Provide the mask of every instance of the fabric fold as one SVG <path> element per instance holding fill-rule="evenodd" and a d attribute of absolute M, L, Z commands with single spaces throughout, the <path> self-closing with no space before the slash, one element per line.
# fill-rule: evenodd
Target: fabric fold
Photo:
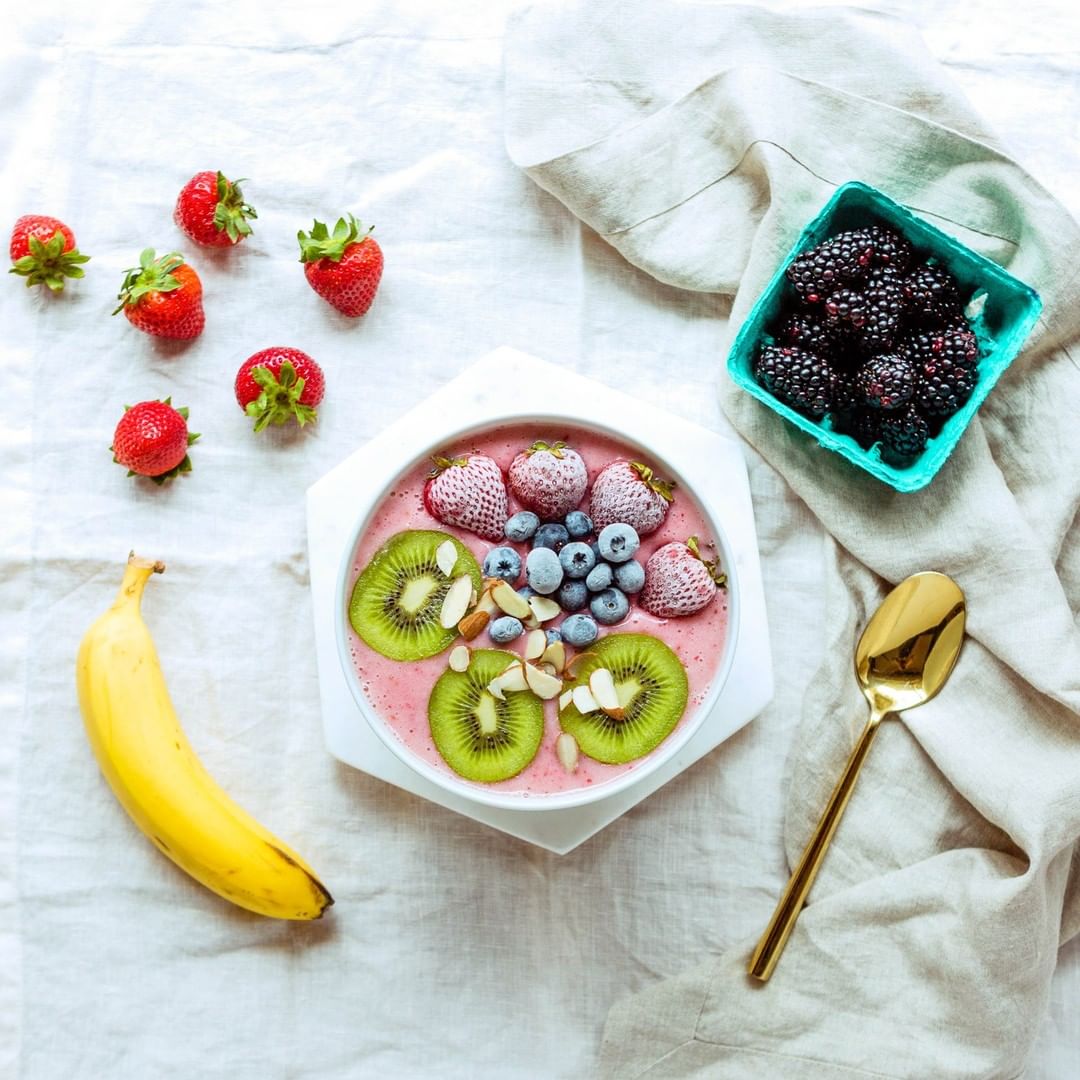
<path fill-rule="evenodd" d="M 808 905 L 770 985 L 752 985 L 743 972 L 752 941 L 614 1008 L 602 1046 L 605 1069 L 611 1076 L 1008 1077 L 1018 1074 L 1040 1017 L 1060 940 L 1077 929 L 1070 870 L 1080 829 L 1080 594 L 1075 567 L 1080 486 L 1080 429 L 1073 417 L 1080 375 L 1068 349 L 1080 339 L 1079 228 L 1060 204 L 1003 151 L 906 25 L 885 16 L 838 7 L 793 14 L 683 2 L 605 2 L 528 7 L 511 24 L 506 48 L 507 148 L 514 161 L 633 263 L 670 285 L 733 295 L 730 339 L 799 232 L 839 184 L 856 178 L 877 187 L 1041 291 L 1045 315 L 933 484 L 917 494 L 896 494 L 812 441 L 734 386 L 723 371 L 724 341 L 717 335 L 720 403 L 733 425 L 819 519 L 836 544 L 823 569 L 832 639 L 827 662 L 807 689 L 788 798 L 784 843 L 789 862 L 797 860 L 866 714 L 849 669 L 856 632 L 889 585 L 918 570 L 938 569 L 954 575 L 968 595 L 970 636 L 953 680 L 937 700 L 883 729 Z"/>

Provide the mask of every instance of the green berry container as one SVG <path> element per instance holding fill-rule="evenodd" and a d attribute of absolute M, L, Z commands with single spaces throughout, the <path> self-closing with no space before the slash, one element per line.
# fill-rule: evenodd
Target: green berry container
<path fill-rule="evenodd" d="M 814 220 L 806 228 L 753 307 L 734 340 L 726 365 L 734 382 L 816 440 L 902 493 L 917 490 L 929 484 L 951 453 L 974 414 L 1023 345 L 1042 310 L 1040 295 L 996 264 L 920 218 L 878 190 L 858 181 L 841 185 Z M 939 433 L 930 439 L 924 452 L 909 465 L 900 468 L 882 459 L 878 443 L 867 451 L 852 437 L 834 429 L 830 413 L 818 422 L 799 413 L 770 394 L 754 377 L 751 366 L 760 345 L 773 341 L 765 328 L 775 322 L 783 302 L 794 295 L 784 273 L 795 257 L 840 232 L 876 223 L 890 226 L 951 273 L 959 281 L 969 320 L 981 346 L 977 380 L 972 396 L 960 410 L 946 420 Z"/>

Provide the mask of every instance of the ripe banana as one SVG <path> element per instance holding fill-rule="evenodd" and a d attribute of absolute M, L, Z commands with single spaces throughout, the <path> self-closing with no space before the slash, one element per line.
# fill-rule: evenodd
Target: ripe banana
<path fill-rule="evenodd" d="M 123 807 L 153 843 L 188 874 L 227 900 L 264 916 L 296 920 L 318 919 L 334 900 L 300 857 L 228 798 L 200 763 L 176 718 L 151 635 L 139 611 L 143 590 L 151 574 L 164 571 L 164 565 L 130 555 L 116 602 L 85 633 L 77 658 L 77 691 L 88 737 L 102 771 Z"/>

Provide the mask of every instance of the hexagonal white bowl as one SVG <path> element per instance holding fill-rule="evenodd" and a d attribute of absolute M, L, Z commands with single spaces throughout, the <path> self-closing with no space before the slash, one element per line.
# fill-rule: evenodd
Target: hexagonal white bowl
<path fill-rule="evenodd" d="M 504 346 L 488 354 L 389 426 L 311 486 L 307 494 L 308 535 L 316 646 L 324 733 L 328 750 L 341 761 L 440 805 L 557 853 L 568 852 L 701 758 L 754 717 L 772 698 L 772 668 L 751 500 L 741 449 L 736 442 L 573 372 Z M 552 796 L 538 796 L 501 806 L 476 798 L 483 789 L 461 782 L 441 783 L 402 758 L 407 748 L 387 742 L 396 738 L 379 719 L 376 727 L 348 662 L 339 653 L 339 631 L 344 631 L 343 567 L 363 524 L 389 483 L 424 452 L 459 432 L 494 425 L 507 417 L 505 395 L 494 388 L 510 384 L 528 388 L 530 416 L 576 418 L 565 408 L 567 400 L 590 400 L 589 413 L 618 416 L 629 431 L 648 432 L 648 440 L 619 438 L 647 446 L 650 455 L 686 484 L 713 523 L 723 523 L 716 531 L 727 573 L 736 581 L 738 610 L 730 618 L 724 677 L 716 680 L 711 708 L 699 708 L 694 731 L 680 737 L 648 772 L 636 768 L 624 787 L 609 783 L 598 788 L 595 801 L 555 805 Z M 593 426 L 588 415 L 576 420 Z"/>

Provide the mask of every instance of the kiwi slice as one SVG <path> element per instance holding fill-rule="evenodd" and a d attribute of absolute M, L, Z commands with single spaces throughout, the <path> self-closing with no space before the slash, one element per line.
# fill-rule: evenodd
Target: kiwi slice
<path fill-rule="evenodd" d="M 458 635 L 457 629 L 444 629 L 440 622 L 442 604 L 453 580 L 467 573 L 479 593 L 483 585 L 480 567 L 470 551 L 458 540 L 441 531 L 429 530 L 410 530 L 395 534 L 377 551 L 356 582 L 349 605 L 349 620 L 357 635 L 374 650 L 391 659 L 402 661 L 418 660 L 435 655 L 447 648 Z M 437 565 L 436 551 L 449 539 L 457 548 L 458 558 L 449 577 Z"/>
<path fill-rule="evenodd" d="M 501 781 L 517 775 L 534 759 L 541 742 L 544 730 L 543 702 L 530 691 L 504 692 L 505 700 L 500 700 L 487 689 L 489 683 L 504 672 L 513 661 L 521 659 L 512 653 L 495 650 L 479 650 L 472 653 L 468 669 L 461 673 L 448 670 L 436 681 L 429 699 L 428 714 L 431 733 L 438 752 L 454 771 L 469 780 L 486 783 Z"/>
<path fill-rule="evenodd" d="M 582 714 L 571 701 L 560 713 L 560 726 L 576 738 L 582 752 L 595 760 L 609 764 L 622 764 L 644 756 L 661 743 L 672 731 L 685 711 L 689 692 L 686 672 L 676 654 L 656 637 L 644 634 L 611 634 L 590 647 L 575 663 L 576 685 L 587 684 L 592 671 L 603 666 L 611 672 L 620 704 L 624 712 L 623 718 L 616 719 L 599 710 Z"/>

